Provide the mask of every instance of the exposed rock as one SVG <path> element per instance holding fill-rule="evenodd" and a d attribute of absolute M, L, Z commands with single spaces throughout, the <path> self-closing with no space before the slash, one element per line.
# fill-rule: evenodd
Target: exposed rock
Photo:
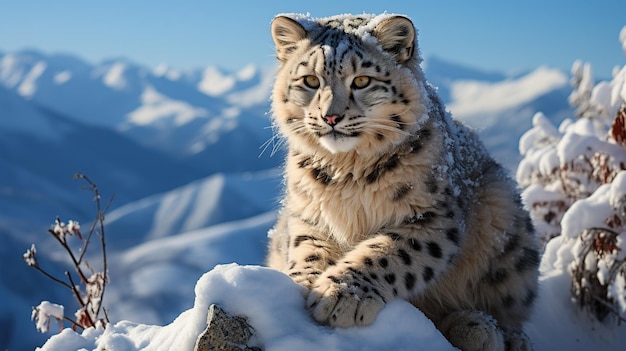
<path fill-rule="evenodd" d="M 199 336 L 193 351 L 261 351 L 264 349 L 259 346 L 255 336 L 254 329 L 247 323 L 247 319 L 242 316 L 231 316 L 215 304 L 209 306 L 207 321 L 207 327 Z"/>

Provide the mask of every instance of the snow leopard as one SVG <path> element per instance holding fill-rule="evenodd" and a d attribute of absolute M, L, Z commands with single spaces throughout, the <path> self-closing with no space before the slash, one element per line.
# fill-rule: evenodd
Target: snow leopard
<path fill-rule="evenodd" d="M 453 118 L 422 70 L 416 31 L 412 21 L 404 15 L 342 15 L 317 19 L 306 15 L 284 14 L 274 17 L 271 27 L 278 65 L 271 101 L 272 120 L 285 146 L 284 191 L 276 224 L 270 231 L 266 265 L 283 272 L 305 288 L 306 307 L 315 321 L 330 327 L 364 326 L 372 323 L 385 304 L 395 299 L 404 299 L 422 311 L 451 343 L 462 350 L 532 350 L 532 343 L 523 330 L 537 296 L 538 274 L 541 252 L 531 219 L 520 198 L 519 189 L 507 170 L 491 157 L 475 131 Z"/>

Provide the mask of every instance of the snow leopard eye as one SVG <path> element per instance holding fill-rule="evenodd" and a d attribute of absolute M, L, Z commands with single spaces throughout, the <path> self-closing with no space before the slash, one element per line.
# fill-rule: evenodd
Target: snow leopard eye
<path fill-rule="evenodd" d="M 306 87 L 313 89 L 317 89 L 320 87 L 320 83 L 319 78 L 313 75 L 308 75 L 303 77 L 303 81 Z"/>
<path fill-rule="evenodd" d="M 361 89 L 365 88 L 370 84 L 371 80 L 371 78 L 367 76 L 358 76 L 356 77 L 355 77 L 352 83 L 352 88 L 355 89 Z"/>

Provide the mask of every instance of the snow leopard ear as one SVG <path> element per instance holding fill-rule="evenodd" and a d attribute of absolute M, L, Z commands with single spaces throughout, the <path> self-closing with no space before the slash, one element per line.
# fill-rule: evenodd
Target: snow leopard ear
<path fill-rule="evenodd" d="M 306 38 L 307 34 L 306 30 L 296 21 L 288 17 L 282 16 L 278 16 L 271 22 L 271 34 L 276 46 L 276 54 L 279 61 L 285 62 L 293 51 L 297 48 L 297 43 Z"/>
<path fill-rule="evenodd" d="M 399 63 L 404 63 L 413 57 L 415 50 L 415 41 L 416 33 L 414 25 L 408 18 L 401 16 L 396 16 L 384 20 L 376 26 L 372 33 L 372 35 L 376 37 L 383 50 L 393 54 L 396 59 Z"/>

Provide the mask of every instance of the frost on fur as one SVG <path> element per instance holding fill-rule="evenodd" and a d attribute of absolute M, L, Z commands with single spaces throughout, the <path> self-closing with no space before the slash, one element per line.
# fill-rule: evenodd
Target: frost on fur
<path fill-rule="evenodd" d="M 626 266 L 626 158 L 626 66 L 615 70 L 611 81 L 594 84 L 590 64 L 575 62 L 572 69 L 574 91 L 569 98 L 569 102 L 576 110 L 574 119 L 565 119 L 557 129 L 541 112 L 533 117 L 533 128 L 525 133 L 520 140 L 520 152 L 524 157 L 517 170 L 517 180 L 524 189 L 523 198 L 532 215 L 538 234 L 547 245 L 547 251 L 557 255 L 556 267 L 568 271 L 572 276 L 572 300 L 600 321 L 614 319 L 619 322 L 626 321 L 626 293 L 625 288 Z M 622 34 L 621 42 L 626 43 L 626 37 Z"/>

